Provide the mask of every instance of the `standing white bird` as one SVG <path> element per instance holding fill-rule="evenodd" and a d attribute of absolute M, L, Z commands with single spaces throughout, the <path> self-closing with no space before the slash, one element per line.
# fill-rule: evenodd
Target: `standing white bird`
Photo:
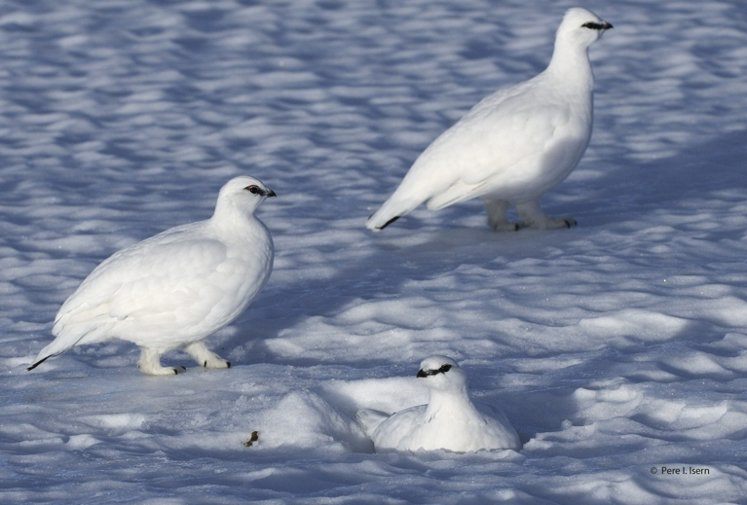
<path fill-rule="evenodd" d="M 495 230 L 516 230 L 523 226 L 544 229 L 570 227 L 577 223 L 572 218 L 558 219 L 544 215 L 538 202 L 542 194 L 565 179 L 579 162 L 589 142 L 592 128 L 593 77 L 587 48 L 613 26 L 589 11 L 581 8 L 571 8 L 566 13 L 557 31 L 553 55 L 547 69 L 530 80 L 497 91 L 480 101 L 459 121 L 443 133 L 419 156 L 394 193 L 368 220 L 367 227 L 373 230 L 380 230 L 425 202 L 430 210 L 437 210 L 478 196 L 484 200 L 490 226 Z M 518 225 L 507 220 L 507 210 L 514 204 L 521 221 Z"/>
<path fill-rule="evenodd" d="M 366 409 L 358 411 L 357 417 L 364 430 L 371 438 L 376 450 L 387 449 L 414 451 L 443 449 L 458 452 L 470 452 L 482 450 L 520 449 L 520 442 L 517 433 L 501 413 L 497 418 L 487 417 L 478 411 L 471 401 L 467 389 L 466 375 L 454 360 L 446 356 L 434 355 L 421 362 L 417 377 L 422 378 L 429 389 L 429 404 L 405 409 L 389 416 L 380 412 Z"/>
<path fill-rule="evenodd" d="M 272 270 L 274 251 L 272 239 L 265 225 L 254 216 L 254 211 L 263 200 L 277 195 L 259 180 L 244 175 L 230 180 L 220 190 L 214 212 L 210 219 L 172 228 L 117 252 L 96 267 L 61 307 L 55 319 L 52 332 L 56 338 L 40 352 L 29 370 L 76 345 L 97 343 L 117 339 L 133 342 L 142 349 L 138 365 L 143 373 L 154 375 L 174 375 L 180 370 L 161 366 L 160 354 L 181 347 L 205 368 L 228 368 L 231 364 L 206 348 L 202 340 L 239 316 L 265 284 Z"/>

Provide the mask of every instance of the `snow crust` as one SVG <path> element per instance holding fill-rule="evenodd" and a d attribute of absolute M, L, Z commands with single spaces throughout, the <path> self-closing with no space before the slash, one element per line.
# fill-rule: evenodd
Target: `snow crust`
<path fill-rule="evenodd" d="M 747 177 L 747 14 L 741 2 L 589 1 L 584 5 L 615 25 L 591 51 L 596 80 L 594 131 L 589 149 L 572 176 L 543 199 L 549 214 L 575 216 L 580 226 L 571 230 L 492 233 L 477 201 L 435 213 L 419 210 L 375 236 L 363 224 L 425 146 L 483 95 L 536 74 L 549 59 L 555 27 L 571 2 L 414 1 L 385 3 L 326 0 L 259 2 L 232 0 L 178 2 L 49 0 L 0 5 L 0 417 L 0 503 L 302 504 L 321 503 L 439 504 L 743 503 L 747 492 L 747 400 Z M 256 175 L 279 194 L 259 212 L 275 239 L 276 257 L 272 278 L 247 313 L 207 341 L 233 364 L 229 371 L 190 370 L 169 380 L 145 377 L 135 371 L 136 347 L 121 342 L 77 349 L 28 374 L 23 368 L 50 339 L 51 321 L 60 304 L 96 264 L 114 251 L 176 224 L 208 218 L 220 184 L 238 174 Z M 464 365 L 475 400 L 504 411 L 525 444 L 517 454 L 375 453 L 352 419 L 358 407 L 394 412 L 426 401 L 412 370 L 429 354 L 448 354 Z M 708 474 L 666 474 L 661 467 L 708 469 Z M 164 363 L 184 364 L 186 355 L 168 354 Z M 245 448 L 252 431 L 258 431 L 259 441 Z"/>

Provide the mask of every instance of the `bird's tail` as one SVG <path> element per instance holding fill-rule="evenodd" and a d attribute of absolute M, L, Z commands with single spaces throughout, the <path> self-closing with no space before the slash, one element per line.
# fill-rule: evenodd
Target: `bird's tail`
<path fill-rule="evenodd" d="M 49 344 L 40 351 L 34 361 L 27 369 L 27 371 L 31 371 L 48 359 L 63 353 L 77 344 L 90 333 L 90 331 L 77 338 L 70 338 L 63 334 L 59 335 Z"/>
<path fill-rule="evenodd" d="M 385 413 L 371 409 L 361 409 L 356 412 L 355 418 L 357 422 L 366 434 L 370 435 L 375 429 L 380 424 L 389 416 Z"/>
<path fill-rule="evenodd" d="M 50 344 L 42 349 L 38 354 L 36 358 L 32 364 L 25 369 L 30 372 L 48 359 L 58 355 L 68 349 L 53 350 L 52 348 L 56 341 L 56 340 Z"/>
<path fill-rule="evenodd" d="M 39 359 L 39 356 L 37 356 L 37 360 L 32 364 L 25 369 L 28 371 L 30 371 L 34 369 L 48 359 L 54 356 L 55 355 L 51 354 Z"/>
<path fill-rule="evenodd" d="M 396 191 L 375 213 L 370 216 L 366 224 L 367 228 L 374 231 L 381 230 L 401 217 L 407 214 L 416 208 L 422 202 L 409 198 L 401 198 Z"/>

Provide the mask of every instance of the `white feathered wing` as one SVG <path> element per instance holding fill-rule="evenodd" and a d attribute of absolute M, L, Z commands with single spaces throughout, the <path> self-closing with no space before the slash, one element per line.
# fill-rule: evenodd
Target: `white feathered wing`
<path fill-rule="evenodd" d="M 55 339 L 40 351 L 32 368 L 48 358 L 61 353 L 78 344 L 88 344 L 118 338 L 164 350 L 207 335 L 238 315 L 261 289 L 269 276 L 270 268 L 245 268 L 246 261 L 272 262 L 272 255 L 261 251 L 256 255 L 230 257 L 224 240 L 210 239 L 209 220 L 176 227 L 117 252 L 99 265 L 64 303 L 56 316 L 52 331 Z M 217 308 L 211 301 L 219 298 L 236 302 Z M 259 277 L 250 281 L 246 276 L 235 276 L 233 272 L 254 273 Z M 163 331 L 174 327 L 182 328 L 178 334 Z M 228 291 L 235 294 L 225 296 Z"/>
<path fill-rule="evenodd" d="M 543 73 L 533 79 L 490 95 L 473 107 L 468 114 L 438 137 L 417 159 L 395 192 L 368 221 L 367 226 L 373 229 L 381 228 L 398 217 L 408 213 L 426 201 L 429 209 L 435 210 L 469 199 L 486 195 L 518 201 L 541 193 L 564 179 L 573 168 L 585 149 L 591 132 L 590 121 L 574 121 L 567 99 L 560 100 L 548 94 L 548 87 L 543 85 L 547 75 Z M 572 124 L 589 125 L 585 128 L 571 128 Z"/>

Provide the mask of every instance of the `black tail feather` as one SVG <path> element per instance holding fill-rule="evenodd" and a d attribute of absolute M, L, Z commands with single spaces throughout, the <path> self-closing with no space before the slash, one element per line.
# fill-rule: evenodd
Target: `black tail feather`
<path fill-rule="evenodd" d="M 34 369 L 52 356 L 53 355 L 49 355 L 36 362 L 28 367 L 26 368 L 28 369 L 25 370 L 30 371 Z"/>
<path fill-rule="evenodd" d="M 379 230 L 383 229 L 394 222 L 398 220 L 401 216 L 395 216 L 378 228 Z"/>

